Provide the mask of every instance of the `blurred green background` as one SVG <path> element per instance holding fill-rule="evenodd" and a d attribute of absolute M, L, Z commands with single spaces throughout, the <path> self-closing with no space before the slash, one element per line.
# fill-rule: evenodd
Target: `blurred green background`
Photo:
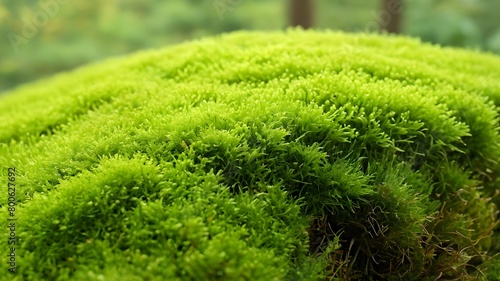
<path fill-rule="evenodd" d="M 110 0 L 106 1 L 90 0 L 0 0 L 0 33 L 2 37 L 0 48 L 0 92 L 30 81 L 42 78 L 61 71 L 72 69 L 80 65 L 112 56 L 122 55 L 146 48 L 157 48 L 195 38 L 237 30 L 267 30 L 286 29 L 290 24 L 290 0 Z M 456 46 L 500 53 L 500 0 L 403 0 L 401 33 L 422 38 L 422 40 L 449 46 Z M 313 0 L 313 27 L 321 29 L 336 29 L 354 32 L 376 31 L 377 23 L 381 21 L 382 0 Z"/>

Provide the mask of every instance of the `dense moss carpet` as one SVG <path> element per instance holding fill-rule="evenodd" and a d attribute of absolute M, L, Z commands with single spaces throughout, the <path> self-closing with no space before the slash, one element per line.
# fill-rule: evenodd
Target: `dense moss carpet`
<path fill-rule="evenodd" d="M 499 144 L 500 60 L 497 56 L 435 46 L 400 37 L 291 30 L 273 33 L 240 32 L 106 61 L 18 88 L 0 98 L 1 224 L 16 218 L 14 231 L 4 227 L 0 234 L 2 256 L 0 280 L 393 280 L 500 280 L 500 261 L 493 258 L 500 248 L 497 232 L 500 148 Z M 9 263 L 9 253 L 15 253 L 15 263 Z M 15 233 L 15 246 L 6 242 Z M 15 264 L 17 273 L 7 273 Z"/>

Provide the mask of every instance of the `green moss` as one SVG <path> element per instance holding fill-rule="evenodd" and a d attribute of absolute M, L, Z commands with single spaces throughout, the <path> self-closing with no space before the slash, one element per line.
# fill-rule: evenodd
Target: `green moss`
<path fill-rule="evenodd" d="M 500 146 L 499 125 L 500 85 L 500 57 L 455 49 L 446 49 L 401 37 L 290 30 L 273 33 L 240 32 L 103 62 L 18 88 L 0 99 L 0 164 L 3 168 L 0 183 L 7 186 L 7 167 L 16 167 L 17 274 L 1 274 L 0 280 L 225 280 L 310 280 L 339 279 L 433 280 L 441 278 L 473 279 L 496 274 L 489 258 L 499 251 L 497 225 Z M 7 192 L 0 193 L 2 220 L 7 221 Z M 7 241 L 8 232 L 0 232 L 0 240 Z M 9 265 L 2 261 L 0 268 L 5 273 Z"/>

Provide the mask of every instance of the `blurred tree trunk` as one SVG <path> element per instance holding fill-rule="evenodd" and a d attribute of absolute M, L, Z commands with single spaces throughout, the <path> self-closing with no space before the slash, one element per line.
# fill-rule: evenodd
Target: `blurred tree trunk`
<path fill-rule="evenodd" d="M 390 33 L 395 33 L 397 34 L 401 32 L 402 21 L 403 5 L 403 0 L 382 0 L 382 8 L 380 16 L 380 29 L 386 31 Z"/>
<path fill-rule="evenodd" d="M 300 26 L 306 29 L 311 28 L 313 24 L 313 10 L 314 5 L 313 0 L 290 0 L 290 26 Z"/>

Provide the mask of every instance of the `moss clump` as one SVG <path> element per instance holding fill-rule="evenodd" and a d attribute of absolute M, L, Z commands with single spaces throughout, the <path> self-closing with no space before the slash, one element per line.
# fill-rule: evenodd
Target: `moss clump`
<path fill-rule="evenodd" d="M 253 33 L 241 32 L 104 62 L 19 88 L 0 100 L 0 159 L 2 187 L 7 185 L 7 167 L 16 167 L 17 274 L 1 274 L 0 280 L 331 280 L 416 280 L 492 278 L 498 271 L 498 262 L 491 257 L 500 250 L 496 230 L 497 223 L 500 149 L 499 145 L 500 57 L 433 46 L 409 38 L 291 30 L 277 33 Z M 8 218 L 6 192 L 0 194 L 3 221 Z M 2 261 L 0 268 L 5 273 L 10 265 Z M 8 233 L 1 231 L 0 240 L 7 241 Z"/>

